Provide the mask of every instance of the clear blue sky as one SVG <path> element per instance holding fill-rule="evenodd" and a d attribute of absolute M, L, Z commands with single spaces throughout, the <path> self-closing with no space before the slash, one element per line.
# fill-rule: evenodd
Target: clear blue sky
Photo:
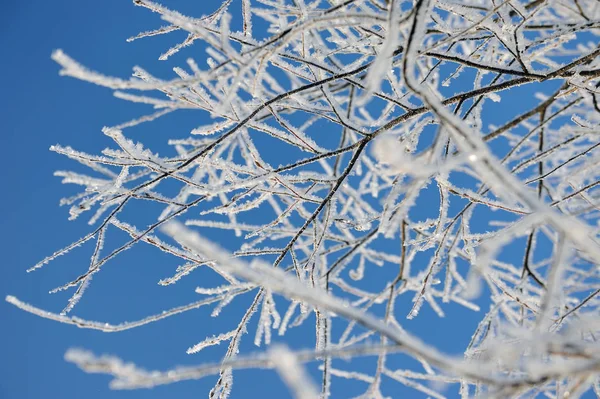
<path fill-rule="evenodd" d="M 75 164 L 47 149 L 57 143 L 95 153 L 111 143 L 100 131 L 103 126 L 114 125 L 143 114 L 150 109 L 114 98 L 109 90 L 58 75 L 58 66 L 49 58 L 53 49 L 60 48 L 82 63 L 103 73 L 127 77 L 134 65 L 139 65 L 160 76 L 192 55 L 200 62 L 205 55 L 194 46 L 165 64 L 157 61 L 158 55 L 182 37 L 177 35 L 125 43 L 128 37 L 164 24 L 157 16 L 124 0 L 81 1 L 69 0 L 9 1 L 0 14 L 0 74 L 2 93 L 0 121 L 3 155 L 0 159 L 2 180 L 0 246 L 2 252 L 0 272 L 0 293 L 16 295 L 23 300 L 52 311 L 61 311 L 69 294 L 49 295 L 48 291 L 77 275 L 89 263 L 90 247 L 84 247 L 32 274 L 26 274 L 24 269 L 90 231 L 85 219 L 68 222 L 68 209 L 58 207 L 59 199 L 76 192 L 52 176 L 53 170 L 77 168 Z M 233 308 L 229 316 L 217 319 L 209 317 L 210 309 L 192 312 L 135 330 L 114 334 L 79 329 L 36 317 L 18 310 L 2 301 L 0 307 L 0 398 L 13 399 L 58 398 L 181 398 L 204 397 L 215 381 L 214 377 L 149 390 L 133 391 L 110 391 L 106 376 L 85 374 L 63 360 L 64 352 L 71 347 L 89 348 L 96 353 L 113 353 L 153 370 L 180 364 L 194 364 L 218 359 L 225 347 L 212 348 L 195 356 L 186 355 L 185 350 L 205 337 L 231 329 L 239 320 L 240 306 Z M 114 323 L 135 319 L 198 299 L 193 291 L 198 281 L 184 281 L 170 288 L 159 287 L 156 282 L 174 269 L 174 259 L 136 249 L 126 253 L 96 277 L 87 295 L 75 311 L 77 316 Z M 448 319 L 439 320 L 426 313 L 411 324 L 411 331 L 420 331 L 426 341 L 436 342 L 448 351 L 456 353 L 462 350 L 480 315 L 470 317 L 462 310 L 450 306 Z M 283 398 L 289 395 L 272 371 L 237 372 L 232 398 L 252 398 L 267 393 L 272 397 Z M 136 131 L 138 141 L 164 143 L 170 134 L 185 136 L 190 128 L 201 124 L 203 114 L 170 117 Z M 169 7 L 198 16 L 209 11 L 201 9 L 217 0 L 165 0 Z M 312 345 L 312 332 L 291 332 L 298 347 Z M 252 332 L 245 339 L 242 351 L 255 351 Z M 337 391 L 336 397 L 349 397 L 351 391 Z M 423 397 L 414 391 L 406 391 L 410 397 Z M 517 101 L 512 106 L 516 112 L 522 104 Z"/>

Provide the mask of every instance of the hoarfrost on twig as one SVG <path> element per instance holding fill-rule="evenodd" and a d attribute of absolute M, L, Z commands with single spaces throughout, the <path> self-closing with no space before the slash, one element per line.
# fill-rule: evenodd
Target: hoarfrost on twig
<path fill-rule="evenodd" d="M 109 77 L 81 64 L 59 49 L 52 54 L 62 74 L 114 90 L 119 99 L 152 107 L 154 111 L 102 130 L 114 142 L 98 156 L 57 144 L 50 149 L 89 168 L 91 172 L 57 171 L 64 183 L 81 186 L 81 193 L 62 200 L 72 220 L 90 212 L 92 231 L 28 269 L 34 271 L 90 241 L 95 243 L 89 263 L 76 278 L 51 291 L 75 289 L 61 313 L 49 312 L 7 295 L 6 300 L 20 309 L 51 320 L 108 333 L 132 329 L 214 303 L 212 317 L 224 317 L 233 302 L 248 305 L 231 330 L 187 343 L 189 354 L 227 341 L 223 362 L 151 372 L 115 358 L 72 349 L 65 356 L 85 371 L 112 374 L 111 388 L 131 389 L 219 375 L 210 396 L 225 398 L 232 392 L 235 370 L 242 368 L 275 368 L 296 398 L 333 397 L 345 379 L 364 383 L 363 397 L 380 398 L 395 391 L 397 383 L 431 397 L 442 398 L 451 389 L 467 397 L 573 397 L 592 391 L 600 395 L 599 307 L 600 221 L 599 201 L 600 51 L 598 47 L 600 4 L 595 0 L 555 1 L 321 0 L 226 0 L 200 18 L 188 17 L 148 0 L 133 2 L 160 15 L 162 25 L 129 38 L 130 42 L 182 30 L 188 36 L 159 55 L 162 61 L 198 42 L 206 44 L 206 57 L 175 68 L 172 77 L 160 78 L 137 66 L 131 78 Z M 195 291 L 206 298 L 133 322 L 111 324 L 70 316 L 94 277 L 124 251 L 143 245 L 177 258 L 179 266 L 157 282 L 168 287 L 206 268 L 220 277 L 215 285 L 203 284 Z M 411 333 L 414 320 L 431 315 L 454 319 L 454 304 L 481 318 L 465 349 L 463 360 L 446 354 Z M 209 116 L 184 138 L 167 140 L 171 148 L 152 148 L 128 138 L 129 129 L 184 110 L 195 110 Z M 145 224 L 129 222 L 127 210 L 144 201 L 161 206 L 159 215 L 147 215 Z M 314 349 L 290 349 L 290 330 L 313 328 Z M 255 326 L 254 343 L 272 347 L 252 357 L 238 353 L 246 333 Z M 196 233 L 212 229 L 232 234 L 225 250 Z M 338 358 L 376 357 L 372 371 L 354 361 L 343 363 Z M 107 254 L 115 229 L 125 232 L 128 240 Z M 417 361 L 397 369 L 402 352 Z M 320 389 L 313 385 L 314 372 L 321 372 Z M 515 93 L 522 97 L 514 108 Z"/>

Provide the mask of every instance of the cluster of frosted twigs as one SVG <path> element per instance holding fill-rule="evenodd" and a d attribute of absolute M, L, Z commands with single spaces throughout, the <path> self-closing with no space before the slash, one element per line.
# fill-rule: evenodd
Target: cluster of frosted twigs
<path fill-rule="evenodd" d="M 115 144 L 97 156 L 59 145 L 51 149 L 89 167 L 91 173 L 57 172 L 64 182 L 82 186 L 81 194 L 63 200 L 73 219 L 89 212 L 93 231 L 32 267 L 33 271 L 88 241 L 95 243 L 90 263 L 74 279 L 53 290 L 73 293 L 62 313 L 49 313 L 8 296 L 7 300 L 24 310 L 63 323 L 109 332 L 134 328 L 204 306 L 214 306 L 213 316 L 224 315 L 231 301 L 241 296 L 248 309 L 233 329 L 190 346 L 189 354 L 223 342 L 229 344 L 220 363 L 149 372 L 115 358 L 71 350 L 66 357 L 88 371 L 112 374 L 114 388 L 148 387 L 218 374 L 211 397 L 226 398 L 230 393 L 236 368 L 275 368 L 297 398 L 336 396 L 336 384 L 351 379 L 363 382 L 362 398 L 393 396 L 398 383 L 429 397 L 577 397 L 587 392 L 600 396 L 600 228 L 600 2 L 588 0 L 228 0 L 208 11 L 211 2 L 198 2 L 203 18 L 188 17 L 148 0 L 134 0 L 135 4 L 159 14 L 166 24 L 129 40 L 183 31 L 187 38 L 160 55 L 162 61 L 193 45 L 207 56 L 190 60 L 165 80 L 137 66 L 131 79 L 108 77 L 82 66 L 60 50 L 52 54 L 63 74 L 112 89 L 120 99 L 154 106 L 154 112 L 103 131 Z M 139 321 L 113 325 L 69 316 L 96 274 L 133 245 L 164 251 L 179 259 L 179 268 L 158 282 L 163 286 L 194 278 L 198 268 L 211 268 L 222 283 L 198 288 L 200 300 Z M 461 357 L 447 355 L 411 333 L 413 320 L 425 312 L 450 317 L 459 306 L 481 319 Z M 126 137 L 126 130 L 183 109 L 196 110 L 211 122 L 193 129 L 185 139 L 170 140 L 167 158 Z M 252 325 L 255 345 L 270 344 L 274 333 L 284 342 L 288 329 L 314 325 L 314 348 L 296 351 L 274 344 L 259 355 L 239 354 L 240 343 Z M 162 208 L 144 227 L 127 222 L 124 211 L 148 200 Z M 227 250 L 201 237 L 213 228 L 232 233 Z M 103 247 L 118 229 L 130 239 L 109 252 Z M 365 356 L 376 359 L 370 371 L 346 359 Z M 407 355 L 416 361 L 399 366 Z"/>

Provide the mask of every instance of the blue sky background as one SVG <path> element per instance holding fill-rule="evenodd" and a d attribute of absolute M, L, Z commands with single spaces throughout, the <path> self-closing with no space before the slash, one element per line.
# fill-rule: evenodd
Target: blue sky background
<path fill-rule="evenodd" d="M 59 199 L 75 193 L 75 188 L 61 185 L 60 180 L 51 174 L 58 169 L 77 169 L 76 163 L 47 150 L 52 145 L 58 143 L 96 154 L 112 141 L 101 133 L 101 127 L 117 124 L 149 112 L 149 107 L 116 99 L 109 90 L 58 75 L 58 66 L 49 58 L 53 49 L 60 48 L 85 65 L 109 75 L 128 77 L 133 66 L 138 65 L 159 76 L 170 76 L 170 69 L 192 56 L 201 64 L 206 55 L 197 47 L 191 47 L 167 62 L 157 62 L 158 55 L 184 37 L 179 33 L 127 43 L 126 38 L 164 24 L 155 14 L 122 0 L 105 0 L 98 2 L 68 0 L 52 1 L 8 1 L 0 14 L 0 46 L 3 56 L 0 65 L 2 96 L 0 111 L 1 140 L 3 152 L 0 162 L 2 180 L 0 246 L 2 253 L 0 272 L 0 295 L 12 294 L 29 303 L 56 312 L 63 308 L 70 294 L 49 295 L 48 291 L 80 273 L 88 264 L 92 246 L 87 245 L 31 274 L 25 273 L 25 269 L 88 232 L 87 220 L 68 221 L 68 208 L 58 208 Z M 109 391 L 107 377 L 85 374 L 63 360 L 64 352 L 71 347 L 83 347 L 98 353 L 112 353 L 150 369 L 161 369 L 180 364 L 195 364 L 219 359 L 225 346 L 210 348 L 194 356 L 186 355 L 184 350 L 208 336 L 229 330 L 237 324 L 244 309 L 244 301 L 235 301 L 226 315 L 216 319 L 209 316 L 211 309 L 201 309 L 122 333 L 112 334 L 80 329 L 39 318 L 21 311 L 2 301 L 0 307 L 0 398 L 14 399 L 53 398 L 181 398 L 204 397 L 217 377 L 140 391 Z M 177 264 L 174 259 L 140 247 L 126 252 L 95 277 L 92 286 L 74 312 L 78 317 L 115 323 L 136 319 L 199 299 L 193 290 L 202 281 L 212 277 L 200 273 L 173 286 L 160 288 L 155 282 L 171 273 Z M 481 314 L 471 314 L 457 306 L 449 305 L 446 319 L 437 319 L 425 305 L 422 316 L 411 322 L 408 328 L 447 351 L 457 354 L 463 350 Z M 177 112 L 160 120 L 132 130 L 130 136 L 149 145 L 163 143 L 170 137 L 185 137 L 192 128 L 207 120 L 206 115 L 189 112 Z M 287 392 L 273 371 L 244 371 L 236 374 L 232 398 L 287 397 Z M 487 114 L 492 123 L 500 123 L 534 101 L 528 88 L 507 92 L 503 115 Z M 218 0 L 170 0 L 163 3 L 195 17 L 215 9 Z M 314 343 L 312 330 L 303 328 L 289 331 L 288 339 L 297 347 L 309 347 Z M 347 397 L 366 389 L 366 384 L 348 383 L 334 393 L 334 397 Z M 242 345 L 242 353 L 259 350 L 251 344 L 255 334 L 251 328 Z M 394 397 L 402 392 L 416 398 L 424 395 L 394 385 L 397 391 L 383 392 Z M 408 312 L 409 302 L 398 306 L 398 312 Z"/>

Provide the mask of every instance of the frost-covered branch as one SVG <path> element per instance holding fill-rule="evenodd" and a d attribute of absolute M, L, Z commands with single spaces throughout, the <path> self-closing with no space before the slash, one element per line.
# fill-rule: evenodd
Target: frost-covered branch
<path fill-rule="evenodd" d="M 76 170 L 55 172 L 64 182 L 79 186 L 82 192 L 62 200 L 73 220 L 89 213 L 91 231 L 28 269 L 34 271 L 90 241 L 95 244 L 86 265 L 73 265 L 73 278 L 51 292 L 73 292 L 61 312 L 48 312 L 8 295 L 7 302 L 35 315 L 84 328 L 116 333 L 215 303 L 212 315 L 225 318 L 233 300 L 247 305 L 232 329 L 187 343 L 189 355 L 226 341 L 223 362 L 153 373 L 115 359 L 71 350 L 66 357 L 87 371 L 113 374 L 113 388 L 146 387 L 219 374 L 210 397 L 226 398 L 231 393 L 235 370 L 242 368 L 275 368 L 296 397 L 335 397 L 347 379 L 364 383 L 363 397 L 378 398 L 394 393 L 398 383 L 437 399 L 456 393 L 464 397 L 575 397 L 591 390 L 600 396 L 600 355 L 595 344 L 600 327 L 600 135 L 600 4 L 595 0 L 556 1 L 420 0 L 227 0 L 211 10 L 201 3 L 198 17 L 186 16 L 150 0 L 134 0 L 134 4 L 156 13 L 163 21 L 128 40 L 148 40 L 180 30 L 186 37 L 158 54 L 159 60 L 173 59 L 194 43 L 202 43 L 205 54 L 160 77 L 138 66 L 129 78 L 107 76 L 83 65 L 60 50 L 52 54 L 62 74 L 112 89 L 120 100 L 147 105 L 150 112 L 102 130 L 114 144 L 95 155 L 57 144 L 50 149 L 80 164 Z M 180 265 L 158 281 L 161 286 L 173 285 L 207 267 L 221 282 L 195 290 L 206 298 L 135 322 L 111 324 L 70 316 L 94 279 L 123 253 L 136 246 L 165 252 Z M 431 314 L 452 319 L 461 307 L 480 320 L 470 339 L 461 359 L 443 353 L 449 351 L 418 339 L 414 320 Z M 185 138 L 167 140 L 165 147 L 150 148 L 127 137 L 131 127 L 143 128 L 164 115 L 174 118 L 182 110 L 197 112 L 201 121 Z M 279 346 L 251 358 L 237 354 L 251 327 L 258 346 L 289 340 L 291 328 L 312 328 L 314 349 L 295 351 Z M 129 221 L 128 211 L 144 201 L 161 209 L 141 223 Z M 194 233 L 212 228 L 230 235 L 224 251 Z M 375 358 L 370 372 L 360 363 L 338 360 L 363 355 Z M 299 378 L 321 382 L 321 389 L 300 382 Z"/>

